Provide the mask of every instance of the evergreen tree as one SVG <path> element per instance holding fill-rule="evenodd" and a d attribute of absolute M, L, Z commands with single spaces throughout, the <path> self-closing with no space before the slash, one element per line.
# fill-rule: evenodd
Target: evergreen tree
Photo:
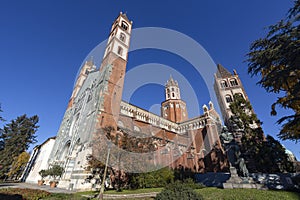
<path fill-rule="evenodd" d="M 29 145 L 36 142 L 36 138 L 35 133 L 39 127 L 37 124 L 39 119 L 36 115 L 31 117 L 27 117 L 24 113 L 24 115 L 17 117 L 17 119 L 11 121 L 10 123 L 6 124 L 0 134 L 0 137 L 3 144 L 3 148 L 0 152 L 0 164 L 1 162 L 0 171 L 0 178 L 4 178 L 8 173 L 15 158 L 19 156 L 22 152 L 26 151 L 29 147 Z"/>
<path fill-rule="evenodd" d="M 260 122 L 257 117 L 253 112 L 250 102 L 245 100 L 241 95 L 235 94 L 234 97 L 234 101 L 230 104 L 230 108 L 233 114 L 230 120 L 231 124 L 235 123 L 236 125 L 231 127 L 238 127 L 238 130 L 243 130 L 243 136 L 241 140 L 241 148 L 242 156 L 246 161 L 248 170 L 251 172 L 264 172 L 269 173 L 284 172 L 288 171 L 289 172 L 293 171 L 292 163 L 288 161 L 288 157 L 282 145 L 276 140 L 270 136 L 264 137 L 263 129 L 259 126 Z M 235 131 L 233 128 L 231 131 Z"/>
<path fill-rule="evenodd" d="M 230 131 L 234 132 L 237 130 L 243 131 L 243 135 L 241 141 L 241 150 L 242 156 L 246 161 L 248 170 L 251 172 L 256 172 L 259 167 L 256 165 L 259 163 L 255 162 L 256 157 L 257 158 L 264 139 L 264 135 L 262 130 L 260 126 L 256 126 L 261 122 L 257 118 L 253 111 L 252 107 L 249 101 L 246 101 L 243 97 L 238 94 L 234 94 L 234 101 L 230 104 L 230 108 L 233 115 L 230 119 L 230 125 L 231 123 Z"/>
<path fill-rule="evenodd" d="M 294 172 L 294 170 L 293 163 L 288 160 L 288 156 L 285 151 L 285 148 L 281 145 L 279 141 L 276 140 L 271 136 L 269 134 L 264 142 L 264 145 L 260 149 L 258 159 L 257 157 L 256 162 L 260 162 L 259 163 L 260 168 L 259 171 L 269 173 L 290 172 Z"/>
<path fill-rule="evenodd" d="M 2 137 L 3 129 L 0 128 L 0 150 L 1 152 L 4 148 L 4 142 Z M 5 121 L 3 117 L 0 115 L 0 122 L 3 121 Z M 1 103 L 0 105 L 0 113 L 2 113 L 3 112 L 1 108 Z"/>
<path fill-rule="evenodd" d="M 3 117 L 0 115 L 0 121 L 5 121 Z M 1 108 L 1 103 L 0 105 L 0 113 L 4 112 L 3 111 Z"/>
<path fill-rule="evenodd" d="M 24 169 L 25 169 L 27 163 L 30 157 L 30 154 L 26 152 L 22 152 L 19 156 L 14 158 L 14 160 L 12 164 L 12 166 L 8 174 L 8 177 L 14 178 L 15 180 L 20 178 Z"/>
<path fill-rule="evenodd" d="M 262 76 L 258 84 L 265 88 L 267 92 L 274 93 L 282 96 L 278 97 L 276 102 L 270 107 L 272 108 L 271 115 L 277 115 L 276 106 L 278 105 L 283 108 L 290 109 L 294 112 L 292 115 L 281 117 L 277 122 L 283 126 L 278 136 L 284 140 L 288 139 L 298 141 L 300 138 L 300 26 L 299 22 L 300 18 L 300 0 L 295 0 L 293 8 L 289 10 L 287 18 L 269 27 L 269 32 L 265 38 L 258 39 L 252 43 L 247 61 L 249 62 L 248 66 L 248 71 L 252 76 L 257 75 Z"/>

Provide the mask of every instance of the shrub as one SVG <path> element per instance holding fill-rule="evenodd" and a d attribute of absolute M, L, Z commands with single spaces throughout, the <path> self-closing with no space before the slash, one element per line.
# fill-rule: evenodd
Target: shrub
<path fill-rule="evenodd" d="M 41 175 L 42 181 L 47 175 L 48 177 L 48 170 L 40 170 L 39 173 L 40 177 Z"/>
<path fill-rule="evenodd" d="M 205 187 L 202 183 L 195 183 L 193 179 L 189 178 L 184 180 L 183 179 L 183 184 L 187 187 L 194 189 L 201 189 Z"/>
<path fill-rule="evenodd" d="M 55 179 L 57 179 L 57 177 L 61 177 L 62 173 L 63 175 L 64 169 L 64 168 L 58 165 L 54 165 L 49 169 L 45 171 L 47 171 L 46 173 Z"/>
<path fill-rule="evenodd" d="M 165 189 L 155 197 L 155 200 L 176 200 L 180 199 L 181 200 L 203 200 L 203 198 L 200 194 L 196 193 L 193 189 L 188 186 L 189 185 L 184 183 L 177 181 L 168 185 L 167 185 Z"/>
<path fill-rule="evenodd" d="M 156 171 L 152 171 L 152 172 L 138 174 L 137 176 L 133 177 L 132 184 L 133 185 L 137 186 L 137 188 L 150 188 L 163 187 L 167 185 L 169 183 L 173 182 L 174 178 L 174 172 L 170 169 L 166 167 L 167 168 L 162 168 Z"/>

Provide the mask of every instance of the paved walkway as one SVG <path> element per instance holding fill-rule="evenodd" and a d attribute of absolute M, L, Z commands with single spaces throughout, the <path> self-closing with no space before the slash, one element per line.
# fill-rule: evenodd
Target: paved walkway
<path fill-rule="evenodd" d="M 69 194 L 74 193 L 77 191 L 72 191 L 60 188 L 50 188 L 50 186 L 48 185 L 39 186 L 38 184 L 22 183 L 0 183 L 0 189 L 3 188 L 23 188 L 36 189 L 43 190 L 47 191 L 51 193 L 67 193 Z M 150 193 L 131 194 L 104 194 L 104 199 L 115 199 L 134 198 L 153 197 L 157 196 L 157 192 L 152 192 Z M 93 196 L 86 195 L 82 195 L 87 197 L 91 197 Z"/>
<path fill-rule="evenodd" d="M 47 191 L 51 193 L 73 193 L 76 191 L 72 191 L 60 188 L 50 188 L 50 186 L 48 185 L 39 186 L 38 184 L 22 183 L 0 183 L 0 188 L 21 188 L 38 189 Z"/>

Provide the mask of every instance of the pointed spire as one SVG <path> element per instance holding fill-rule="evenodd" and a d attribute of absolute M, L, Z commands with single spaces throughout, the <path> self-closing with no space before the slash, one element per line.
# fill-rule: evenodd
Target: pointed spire
<path fill-rule="evenodd" d="M 86 60 L 85 64 L 86 64 L 92 67 L 93 65 L 94 67 L 94 59 L 92 55 L 90 58 L 91 59 Z"/>
<path fill-rule="evenodd" d="M 217 64 L 217 70 L 218 68 L 217 77 L 220 78 L 227 78 L 232 76 L 232 74 L 224 67 L 220 64 Z"/>
<path fill-rule="evenodd" d="M 170 73 L 170 77 L 166 84 L 167 88 L 169 86 L 177 86 L 178 88 L 178 82 L 173 79 L 171 74 Z"/>
<path fill-rule="evenodd" d="M 123 18 L 129 22 L 130 22 L 130 21 L 127 16 L 126 13 L 120 12 L 120 14 Z"/>

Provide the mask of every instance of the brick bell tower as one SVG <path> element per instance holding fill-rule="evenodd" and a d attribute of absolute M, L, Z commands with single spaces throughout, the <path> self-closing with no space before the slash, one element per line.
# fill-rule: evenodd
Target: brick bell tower
<path fill-rule="evenodd" d="M 180 89 L 178 85 L 178 82 L 173 79 L 171 75 L 170 78 L 167 82 L 165 86 L 165 96 L 166 100 L 165 101 L 161 103 L 161 113 L 162 117 L 171 121 L 178 123 L 185 121 L 188 119 L 188 115 L 186 107 L 186 103 L 182 100 L 181 99 L 180 93 Z"/>
<path fill-rule="evenodd" d="M 100 108 L 100 114 L 98 115 L 98 119 L 99 127 L 112 126 L 117 130 L 117 125 L 118 117 L 120 110 L 120 105 L 121 101 L 125 75 L 128 55 L 128 52 L 132 27 L 133 22 L 128 19 L 126 15 L 121 12 L 117 18 L 113 23 L 109 36 L 104 55 L 100 68 L 100 72 L 104 74 L 105 89 L 103 94 L 100 94 L 101 98 L 103 98 L 103 104 Z"/>

